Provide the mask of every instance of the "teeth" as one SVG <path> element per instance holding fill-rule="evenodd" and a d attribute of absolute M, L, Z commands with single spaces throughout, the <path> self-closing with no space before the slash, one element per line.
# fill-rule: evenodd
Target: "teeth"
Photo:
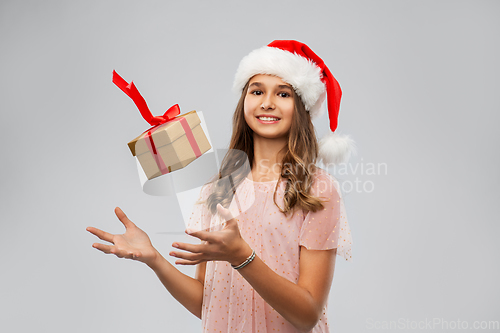
<path fill-rule="evenodd" d="M 280 118 L 265 117 L 258 117 L 258 119 L 265 121 L 278 121 L 279 119 Z"/>

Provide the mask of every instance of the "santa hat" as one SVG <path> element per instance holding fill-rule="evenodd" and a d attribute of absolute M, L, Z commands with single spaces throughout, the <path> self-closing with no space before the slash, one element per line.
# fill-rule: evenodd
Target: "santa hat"
<path fill-rule="evenodd" d="M 321 139 L 319 145 L 319 158 L 325 164 L 335 164 L 346 162 L 356 150 L 354 141 L 348 136 L 336 133 L 338 117 L 342 92 L 339 84 L 321 58 L 316 55 L 308 46 L 300 42 L 291 40 L 277 40 L 264 47 L 255 50 L 242 59 L 236 73 L 233 88 L 236 92 L 241 93 L 247 82 L 254 76 L 258 74 L 266 74 L 278 76 L 285 82 L 291 85 L 299 96 L 313 119 L 325 112 L 323 105 L 327 96 L 328 112 L 331 132 Z"/>

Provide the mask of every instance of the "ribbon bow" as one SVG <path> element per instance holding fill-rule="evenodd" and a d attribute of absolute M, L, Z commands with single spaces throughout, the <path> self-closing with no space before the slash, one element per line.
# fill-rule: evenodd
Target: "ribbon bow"
<path fill-rule="evenodd" d="M 147 105 L 146 101 L 145 101 L 132 81 L 128 83 L 119 75 L 113 69 L 113 83 L 117 86 L 127 95 L 132 99 L 138 108 L 143 118 L 152 126 L 156 126 L 167 122 L 173 119 L 180 114 L 180 109 L 178 104 L 176 104 L 171 107 L 161 116 L 153 116 Z"/>

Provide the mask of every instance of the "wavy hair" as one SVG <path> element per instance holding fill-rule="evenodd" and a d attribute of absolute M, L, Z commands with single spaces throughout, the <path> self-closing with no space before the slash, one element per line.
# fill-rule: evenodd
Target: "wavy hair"
<path fill-rule="evenodd" d="M 281 163 L 281 177 L 287 180 L 284 196 L 284 207 L 280 207 L 276 201 L 276 193 L 280 182 L 278 181 L 274 190 L 273 201 L 283 214 L 293 213 L 296 208 L 314 212 L 323 208 L 323 204 L 319 198 L 309 195 L 316 169 L 315 164 L 318 153 L 318 144 L 311 118 L 299 96 L 292 88 L 295 107 L 291 127 L 289 131 L 287 144 L 279 153 L 284 154 Z M 233 116 L 232 133 L 228 151 L 223 160 L 218 174 L 212 179 L 213 189 L 206 202 L 209 209 L 214 215 L 217 211 L 216 207 L 218 203 L 225 207 L 229 206 L 238 186 L 250 172 L 254 162 L 254 150 L 253 131 L 246 122 L 244 114 L 244 102 L 248 89 L 249 83 L 248 81 L 243 90 Z"/>

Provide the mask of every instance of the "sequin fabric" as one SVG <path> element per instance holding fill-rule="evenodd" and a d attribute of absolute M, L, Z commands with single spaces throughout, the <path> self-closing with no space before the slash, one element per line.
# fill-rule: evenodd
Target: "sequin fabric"
<path fill-rule="evenodd" d="M 274 272 L 297 284 L 299 273 L 299 265 L 300 245 L 312 250 L 325 250 L 337 248 L 337 255 L 348 261 L 352 261 L 351 250 L 352 239 L 343 201 L 337 181 L 322 169 L 317 170 L 311 190 L 311 194 L 324 200 L 324 208 L 315 212 L 305 212 L 298 210 L 292 215 L 286 216 L 280 212 L 273 200 L 273 195 L 277 181 L 263 182 L 254 182 L 247 178 L 238 187 L 230 209 L 237 220 L 242 237 L 255 250 L 257 254 Z M 203 332 L 273 333 L 278 332 L 287 333 L 298 332 L 294 327 L 260 297 L 243 277 L 226 262 L 207 262 L 204 289 L 202 315 Z M 197 204 L 194 208 L 188 227 L 194 229 L 219 230 L 223 221 L 217 216 L 213 216 L 204 204 Z M 329 332 L 326 305 L 322 315 L 312 333 Z M 286 184 L 286 180 L 281 180 L 276 195 L 276 202 L 283 208 L 283 197 Z M 210 192 L 210 184 L 201 190 L 200 200 L 206 200 Z"/>

